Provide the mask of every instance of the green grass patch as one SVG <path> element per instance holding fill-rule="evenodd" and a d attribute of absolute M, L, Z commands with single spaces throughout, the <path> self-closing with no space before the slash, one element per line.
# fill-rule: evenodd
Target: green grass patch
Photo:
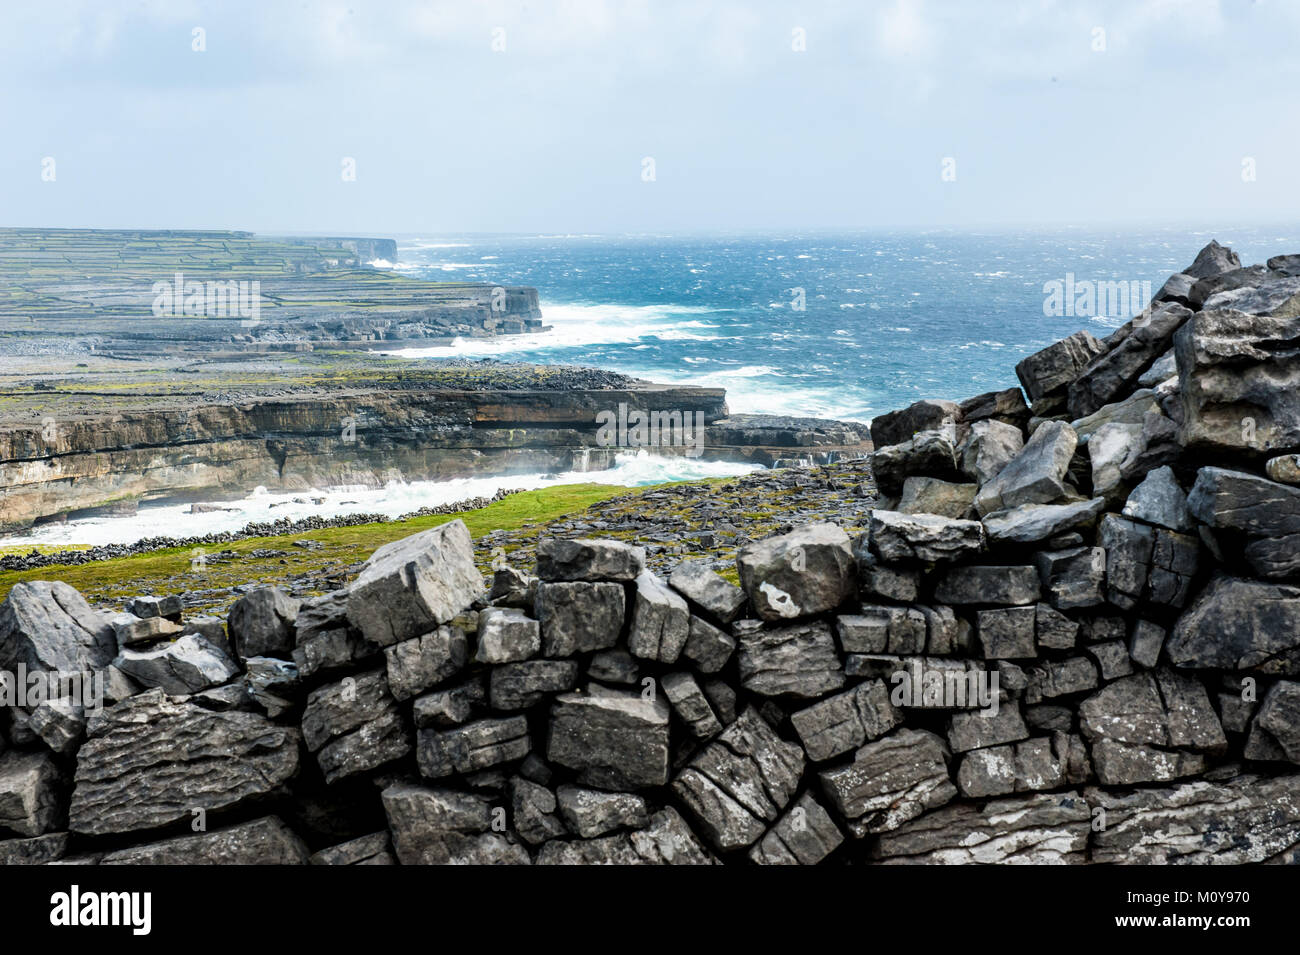
<path fill-rule="evenodd" d="M 307 572 L 345 576 L 349 567 L 365 559 L 381 545 L 459 518 L 464 520 L 474 540 L 496 530 L 516 530 L 529 524 L 548 522 L 617 496 L 638 493 L 641 489 L 595 484 L 578 484 L 516 493 L 482 508 L 409 520 L 322 529 L 297 534 L 250 538 L 227 544 L 202 547 L 203 567 L 192 570 L 195 548 L 180 547 L 80 565 L 55 565 L 28 570 L 0 572 L 0 600 L 16 583 L 33 580 L 62 580 L 80 590 L 92 603 L 120 604 L 132 596 L 151 593 L 162 594 L 223 588 L 245 583 L 280 583 Z M 230 600 L 225 594 L 200 610 L 224 612 Z M 492 555 L 483 548 L 475 555 L 486 572 Z M 293 545 L 298 540 L 316 541 L 321 545 L 313 550 Z M 281 552 L 272 556 L 254 554 L 262 549 Z M 9 548 L 25 552 L 32 548 Z"/>

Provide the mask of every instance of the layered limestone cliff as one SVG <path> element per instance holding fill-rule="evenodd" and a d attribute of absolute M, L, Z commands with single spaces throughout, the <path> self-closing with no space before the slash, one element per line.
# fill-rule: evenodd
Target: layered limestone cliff
<path fill-rule="evenodd" d="M 0 529 L 21 529 L 54 517 L 78 516 L 104 508 L 131 509 L 143 502 L 234 499 L 261 485 L 274 492 L 354 485 L 379 487 L 389 482 L 600 470 L 613 466 L 617 454 L 643 449 L 650 453 L 772 465 L 789 460 L 826 460 L 867 451 L 865 428 L 814 419 L 728 417 L 723 389 L 657 386 L 628 380 L 622 388 L 553 387 L 530 390 L 347 390 L 193 406 L 172 398 L 152 398 L 137 405 L 120 400 L 112 413 L 53 410 L 0 422 Z M 654 435 L 600 431 L 601 414 L 616 418 L 620 412 L 666 425 Z"/>

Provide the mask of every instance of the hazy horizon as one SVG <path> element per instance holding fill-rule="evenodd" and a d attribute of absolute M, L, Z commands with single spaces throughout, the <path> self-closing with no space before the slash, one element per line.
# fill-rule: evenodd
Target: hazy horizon
<path fill-rule="evenodd" d="M 221 229 L 328 234 L 709 234 L 778 232 L 983 231 L 1122 227 L 1216 229 L 1289 224 L 1300 219 L 1300 179 L 1293 172 L 1300 131 L 1293 121 L 1300 4 L 1149 0 L 1145 2 L 969 4 L 898 0 L 847 7 L 833 4 L 574 2 L 547 8 L 518 3 L 95 3 L 56 1 L 0 10 L 0 119 L 8 135 L 0 156 L 0 223 L 28 227 Z"/>

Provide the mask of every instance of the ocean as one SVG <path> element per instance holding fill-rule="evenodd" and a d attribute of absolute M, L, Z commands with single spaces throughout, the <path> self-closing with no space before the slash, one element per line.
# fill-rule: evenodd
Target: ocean
<path fill-rule="evenodd" d="M 594 236 L 590 235 L 399 236 L 396 269 L 425 279 L 536 286 L 550 332 L 529 336 L 459 341 L 450 347 L 404 349 L 402 355 L 434 357 L 458 356 L 598 366 L 661 382 L 726 387 L 731 412 L 819 416 L 860 422 L 923 398 L 959 399 L 1017 384 L 1013 366 L 1022 358 L 1084 327 L 1101 338 L 1134 315 L 1171 274 L 1190 265 L 1198 250 L 1215 238 L 1237 250 L 1244 265 L 1300 249 L 1300 231 L 1283 229 L 1237 228 L 1198 232 L 1186 230 L 989 233 L 920 232 L 843 235 Z M 1053 308 L 1049 282 L 1075 289 L 1120 282 L 1119 295 L 1097 296 L 1093 308 Z"/>

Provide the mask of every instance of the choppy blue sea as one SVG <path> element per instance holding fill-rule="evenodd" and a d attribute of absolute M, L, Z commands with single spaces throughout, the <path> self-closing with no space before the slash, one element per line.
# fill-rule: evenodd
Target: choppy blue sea
<path fill-rule="evenodd" d="M 1212 237 L 1236 249 L 1245 265 L 1300 249 L 1300 229 L 1233 228 L 1213 231 L 949 233 L 669 236 L 525 235 L 399 237 L 399 270 L 422 278 L 536 286 L 550 332 L 532 336 L 460 341 L 453 346 L 406 351 L 424 356 L 489 356 L 505 360 L 592 365 L 658 381 L 726 387 L 731 411 L 812 415 L 862 421 L 924 397 L 961 398 L 1017 384 L 1013 365 L 1023 357 L 1083 327 L 1102 337 L 1132 314 L 1045 315 L 1046 283 L 1122 282 L 1136 294 L 1146 282 L 1156 292 L 1170 274 L 1185 268 Z M 804 309 L 795 308 L 800 288 Z"/>

